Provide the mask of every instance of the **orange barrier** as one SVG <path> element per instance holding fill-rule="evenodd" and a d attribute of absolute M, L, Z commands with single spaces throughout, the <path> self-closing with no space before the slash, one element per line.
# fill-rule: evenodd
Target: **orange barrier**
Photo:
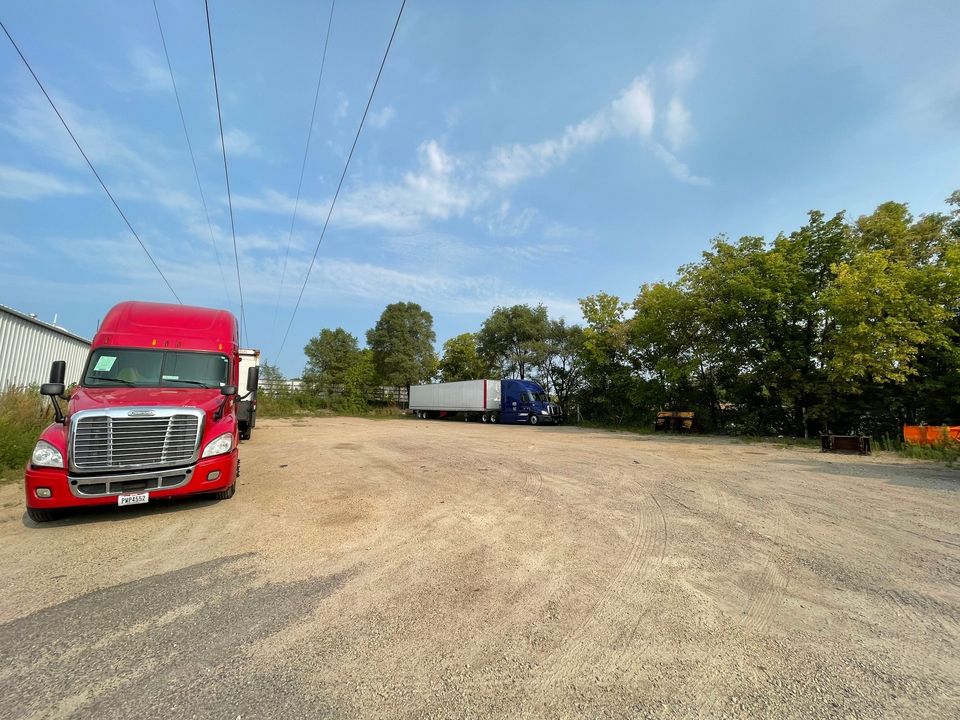
<path fill-rule="evenodd" d="M 930 426 L 924 425 L 918 426 L 904 425 L 903 430 L 903 437 L 905 442 L 921 445 L 935 444 L 950 440 L 960 442 L 960 426 Z"/>

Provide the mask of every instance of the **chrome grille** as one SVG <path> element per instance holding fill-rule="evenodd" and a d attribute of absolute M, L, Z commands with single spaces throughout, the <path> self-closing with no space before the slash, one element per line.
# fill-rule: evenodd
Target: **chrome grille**
<path fill-rule="evenodd" d="M 144 416 L 144 409 L 122 408 L 104 412 L 92 411 L 77 413 L 72 419 L 72 438 L 70 453 L 72 467 L 80 471 L 168 466 L 187 463 L 195 460 L 202 424 L 203 411 L 177 408 L 151 410 L 153 416 Z M 130 418 L 131 411 L 138 414 Z"/>

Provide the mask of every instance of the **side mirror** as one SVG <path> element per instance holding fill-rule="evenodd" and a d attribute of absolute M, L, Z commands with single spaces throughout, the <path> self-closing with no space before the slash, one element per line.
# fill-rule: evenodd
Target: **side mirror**
<path fill-rule="evenodd" d="M 248 368 L 247 381 L 247 393 L 253 393 L 258 389 L 259 377 L 259 366 L 252 366 Z"/>
<path fill-rule="evenodd" d="M 51 366 L 50 381 L 41 385 L 40 393 L 45 396 L 50 396 L 54 408 L 55 420 L 59 423 L 63 424 L 65 419 L 56 397 L 62 395 L 65 390 L 65 371 L 66 365 L 65 361 L 59 360 L 53 362 Z"/>
<path fill-rule="evenodd" d="M 225 385 L 220 387 L 221 395 L 226 396 L 231 396 L 236 395 L 238 390 L 236 385 Z"/>
<path fill-rule="evenodd" d="M 52 362 L 50 374 L 49 383 L 54 384 L 65 384 L 65 375 L 66 363 L 62 360 Z"/>
<path fill-rule="evenodd" d="M 40 394 L 46 396 L 57 396 L 62 395 L 65 390 L 65 384 L 61 382 L 48 382 L 50 383 L 45 383 L 40 386 Z"/>

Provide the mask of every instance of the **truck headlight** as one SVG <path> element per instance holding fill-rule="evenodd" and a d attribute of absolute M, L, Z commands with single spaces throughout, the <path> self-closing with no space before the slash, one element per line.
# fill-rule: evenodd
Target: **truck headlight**
<path fill-rule="evenodd" d="M 39 440 L 36 444 L 31 457 L 31 463 L 36 466 L 64 468 L 63 457 L 60 451 L 51 444 L 43 440 Z"/>
<path fill-rule="evenodd" d="M 547 415 L 549 414 L 548 410 L 541 410 L 540 413 L 542 415 Z"/>
<path fill-rule="evenodd" d="M 206 445 L 202 453 L 203 458 L 214 456 L 230 452 L 233 445 L 233 433 L 225 433 L 220 435 Z"/>

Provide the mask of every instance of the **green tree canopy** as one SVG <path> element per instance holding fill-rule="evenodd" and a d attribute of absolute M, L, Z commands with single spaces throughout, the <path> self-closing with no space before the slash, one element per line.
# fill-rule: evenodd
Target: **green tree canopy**
<path fill-rule="evenodd" d="M 320 333 L 309 341 L 304 349 L 308 361 L 303 375 L 304 384 L 314 392 L 321 391 L 329 392 L 331 388 L 343 386 L 347 373 L 356 361 L 359 351 L 357 338 L 342 328 L 331 329 L 323 328 Z"/>
<path fill-rule="evenodd" d="M 367 341 L 372 353 L 372 360 L 378 376 L 384 384 L 398 386 L 428 382 L 436 374 L 437 360 L 433 346 L 435 339 L 432 316 L 417 303 L 409 302 L 396 302 L 386 307 L 373 329 L 367 331 Z"/>
<path fill-rule="evenodd" d="M 485 378 L 487 367 L 478 355 L 476 337 L 473 333 L 464 333 L 445 341 L 443 348 L 443 356 L 439 363 L 440 379 L 446 382 Z"/>
<path fill-rule="evenodd" d="M 542 354 L 542 345 L 548 331 L 548 317 L 546 308 L 542 305 L 535 307 L 521 304 L 508 307 L 496 307 L 483 324 L 477 335 L 479 355 L 491 370 L 495 370 L 503 377 L 525 377 L 530 366 L 536 365 Z"/>

